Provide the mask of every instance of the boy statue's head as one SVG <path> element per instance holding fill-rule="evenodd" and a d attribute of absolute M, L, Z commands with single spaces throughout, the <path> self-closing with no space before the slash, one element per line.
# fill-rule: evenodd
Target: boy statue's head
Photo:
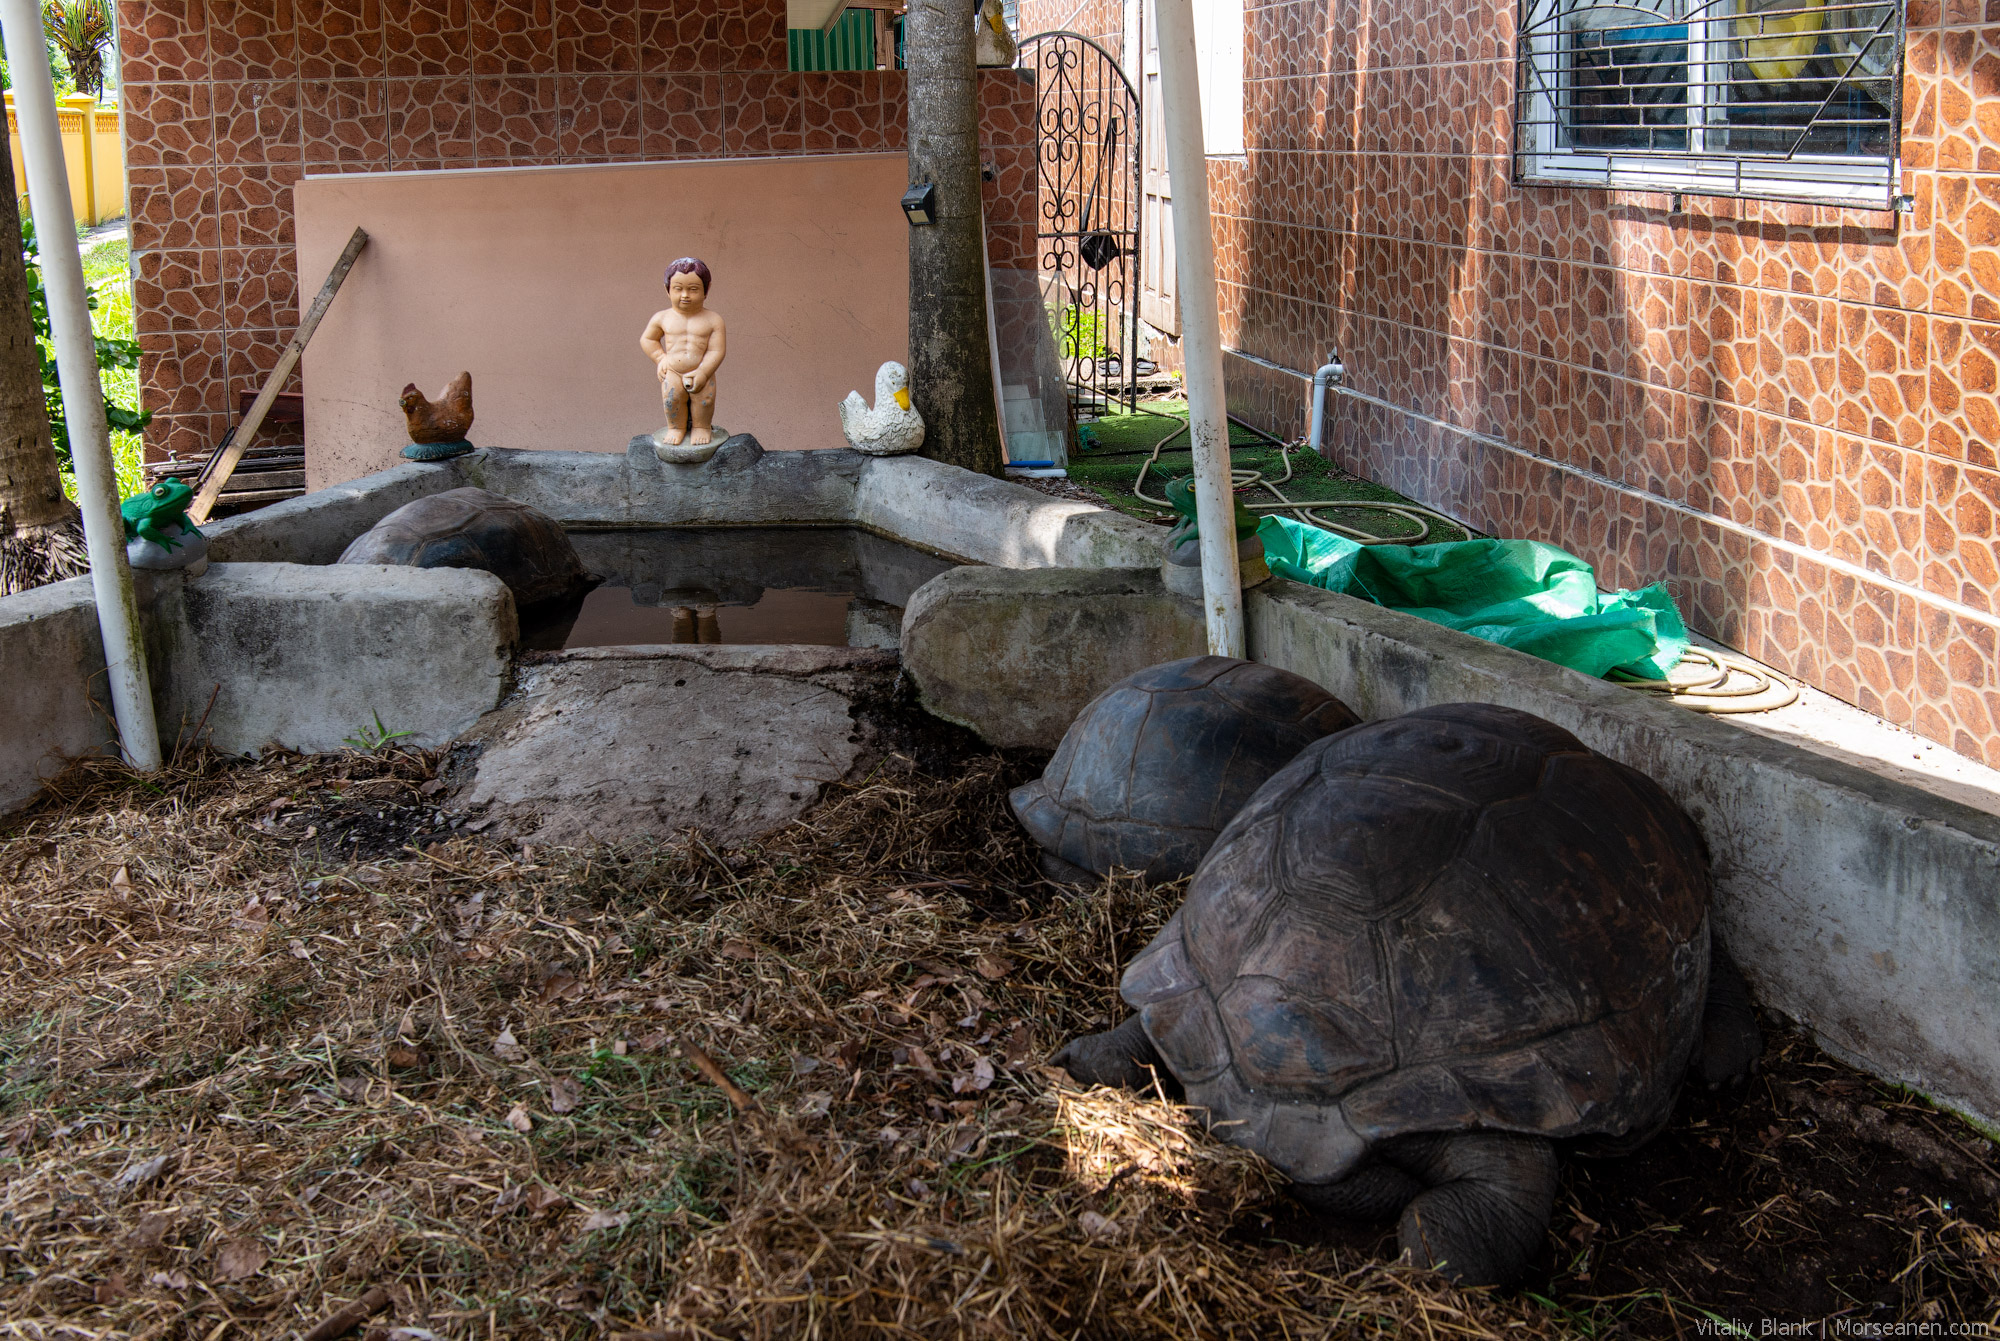
<path fill-rule="evenodd" d="M 699 282 L 699 292 L 691 295 L 696 306 L 707 297 L 711 283 L 711 273 L 705 263 L 695 257 L 682 257 L 671 262 L 665 270 L 664 282 L 677 306 L 681 306 L 681 293 L 676 292 L 676 277 L 686 275 Z M 685 281 L 678 287 L 682 293 L 692 289 L 693 285 Z"/>

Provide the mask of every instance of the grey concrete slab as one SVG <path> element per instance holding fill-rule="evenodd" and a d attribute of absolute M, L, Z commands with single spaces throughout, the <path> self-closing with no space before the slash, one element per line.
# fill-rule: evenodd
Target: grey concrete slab
<path fill-rule="evenodd" d="M 970 728 L 995 746 L 1054 748 L 1085 703 L 1115 681 L 1148 665 L 1203 653 L 1207 642 L 1197 606 L 1166 593 L 1156 569 L 1116 569 L 962 567 L 919 587 L 905 611 L 901 643 L 904 668 L 916 685 L 922 705 L 934 715 Z"/>
<path fill-rule="evenodd" d="M 983 476 L 916 456 L 866 459 L 852 518 L 869 529 L 978 563 L 1010 568 L 1057 566 L 1101 568 L 1155 567 L 1159 564 L 1162 529 L 1090 504 L 1048 496 L 1014 483 Z"/>
<path fill-rule="evenodd" d="M 758 838 L 802 815 L 830 784 L 851 779 L 882 756 L 863 719 L 865 703 L 886 697 L 897 672 L 894 651 L 829 647 L 661 646 L 577 650 L 531 660 L 521 668 L 518 692 L 464 738 L 470 775 L 446 808 L 482 812 L 513 833 L 547 842 L 672 840 L 694 828 L 711 842 L 736 843 Z"/>
<path fill-rule="evenodd" d="M 29 803 L 69 759 L 115 749 L 115 728 L 106 710 L 105 660 L 90 582 L 86 576 L 0 599 L 0 722 L 0 815 Z"/>
<path fill-rule="evenodd" d="M 224 753 L 253 753 L 269 743 L 304 751 L 336 750 L 376 719 L 414 746 L 437 746 L 450 740 L 499 703 L 506 684 L 517 631 L 512 597 L 497 577 L 481 571 L 349 565 L 214 564 L 199 578 L 165 573 L 145 615 L 156 703 L 164 744 L 200 726 Z"/>
<path fill-rule="evenodd" d="M 648 436 L 636 436 L 623 453 L 487 450 L 470 469 L 481 486 L 536 507 L 567 525 L 616 527 L 840 523 L 850 520 L 863 457 L 847 449 L 767 453 L 751 435 L 740 434 L 726 441 L 709 461 L 693 465 L 669 465 L 656 459 Z"/>

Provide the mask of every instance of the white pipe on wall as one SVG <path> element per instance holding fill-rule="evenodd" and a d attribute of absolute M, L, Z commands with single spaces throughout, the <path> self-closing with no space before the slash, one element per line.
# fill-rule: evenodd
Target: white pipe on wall
<path fill-rule="evenodd" d="M 124 531 L 79 254 L 56 102 L 47 62 L 42 16 L 36 0 L 0 0 L 0 26 L 14 87 L 16 116 L 64 405 L 114 713 L 124 759 L 144 772 L 160 768 L 162 760 L 131 573 L 126 557 Z"/>
<path fill-rule="evenodd" d="M 1344 382 L 1346 370 L 1337 353 L 1330 352 L 1327 361 L 1313 375 L 1309 415 L 1308 446 L 1321 457 L 1326 456 L 1325 431 L 1327 420 L 1325 402 L 1329 387 Z"/>
<path fill-rule="evenodd" d="M 1210 654 L 1242 658 L 1246 649 L 1228 448 L 1228 429 L 1194 25 L 1191 0 L 1155 0 L 1163 122 L 1171 184 L 1178 289 L 1202 566 L 1205 616 Z"/>

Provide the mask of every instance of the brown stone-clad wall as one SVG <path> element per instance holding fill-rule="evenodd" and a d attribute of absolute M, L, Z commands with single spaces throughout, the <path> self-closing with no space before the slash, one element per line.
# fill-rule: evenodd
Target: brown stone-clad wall
<path fill-rule="evenodd" d="M 1338 349 L 1355 387 L 1414 415 L 1339 401 L 1338 460 L 1497 534 L 1552 541 L 1595 562 L 1607 587 L 1667 581 L 1696 628 L 1964 754 L 2000 766 L 2000 458 L 2000 35 L 1977 0 L 1911 0 L 1903 150 L 1914 215 L 1685 197 L 1511 185 L 1514 4 L 1251 0 L 1246 12 L 1246 158 L 1210 161 L 1226 344 L 1301 373 Z M 1231 400 L 1270 427 L 1302 432 L 1305 390 L 1297 378 L 1230 359 Z"/>
<path fill-rule="evenodd" d="M 302 304 L 294 268 L 291 188 L 304 174 L 901 150 L 907 116 L 902 72 L 793 73 L 787 67 L 784 0 L 119 0 L 142 395 L 156 416 L 145 437 L 149 459 L 207 451 L 224 433 L 239 392 L 258 389 L 295 329 Z M 984 156 L 999 172 L 986 188 L 990 249 L 996 264 L 1034 265 L 1033 85 L 1013 71 L 994 71 L 982 78 Z"/>

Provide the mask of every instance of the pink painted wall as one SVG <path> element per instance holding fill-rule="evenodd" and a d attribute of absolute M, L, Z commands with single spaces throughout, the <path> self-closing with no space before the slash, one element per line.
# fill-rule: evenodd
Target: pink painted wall
<path fill-rule="evenodd" d="M 713 306 L 728 322 L 728 357 L 718 377 L 717 422 L 774 450 L 842 446 L 836 404 L 852 388 L 872 396 L 874 370 L 884 359 L 907 360 L 907 224 L 897 202 L 906 184 L 906 158 L 899 153 L 307 177 L 295 188 L 299 292 L 314 294 L 355 225 L 372 238 L 304 356 L 309 488 L 323 487 L 393 465 L 407 439 L 396 395 L 411 380 L 431 396 L 463 368 L 474 374 L 476 418 L 472 439 L 481 446 L 622 452 L 631 436 L 661 426 L 657 379 L 636 342 L 649 316 L 666 303 L 660 273 L 678 255 L 697 254 L 714 273 Z"/>

